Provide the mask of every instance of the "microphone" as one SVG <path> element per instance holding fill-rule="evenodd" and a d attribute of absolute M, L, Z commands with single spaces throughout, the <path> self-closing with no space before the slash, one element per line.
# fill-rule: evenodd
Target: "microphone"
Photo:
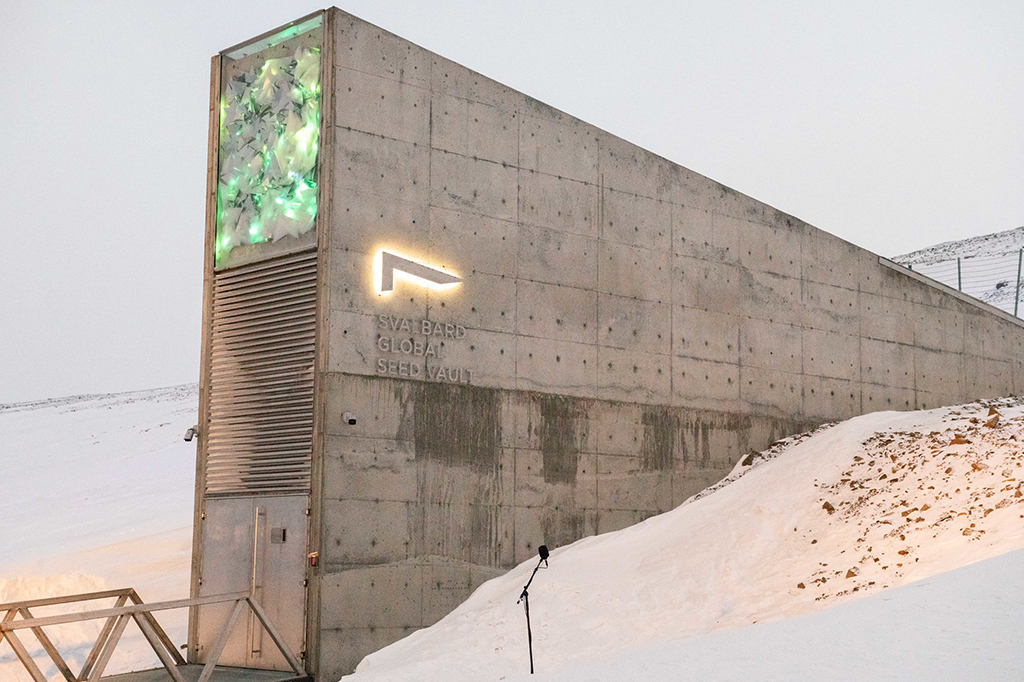
<path fill-rule="evenodd" d="M 532 634 L 529 611 L 529 598 L 528 589 L 542 563 L 547 567 L 548 563 L 549 551 L 546 545 L 542 545 L 538 547 L 539 560 L 531 575 L 529 580 L 522 590 L 518 603 L 523 602 L 526 617 L 530 665 L 530 673 L 534 675 L 534 665 L 532 647 Z"/>

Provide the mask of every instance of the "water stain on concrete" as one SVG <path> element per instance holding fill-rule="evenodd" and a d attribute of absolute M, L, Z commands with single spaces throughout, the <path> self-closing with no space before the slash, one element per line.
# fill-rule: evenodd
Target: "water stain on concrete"
<path fill-rule="evenodd" d="M 641 468 L 645 471 L 671 471 L 673 467 L 673 460 L 675 436 L 678 421 L 674 410 L 668 407 L 652 406 L 645 406 L 642 413 L 643 437 L 640 450 Z"/>
<path fill-rule="evenodd" d="M 560 546 L 569 544 L 582 537 L 587 535 L 585 514 L 583 510 L 573 509 L 557 510 L 549 509 L 542 519 L 543 539 L 550 551 Z"/>
<path fill-rule="evenodd" d="M 500 392 L 495 389 L 425 382 L 417 384 L 414 390 L 414 430 L 415 456 L 417 460 L 436 461 L 449 466 L 469 466 L 481 472 L 494 472 L 497 468 L 501 438 Z"/>
<path fill-rule="evenodd" d="M 537 398 L 541 412 L 540 433 L 540 442 L 543 458 L 543 472 L 545 483 L 575 483 L 577 474 L 581 444 L 585 441 L 587 425 L 585 401 L 579 399 L 562 396 L 544 395 Z"/>

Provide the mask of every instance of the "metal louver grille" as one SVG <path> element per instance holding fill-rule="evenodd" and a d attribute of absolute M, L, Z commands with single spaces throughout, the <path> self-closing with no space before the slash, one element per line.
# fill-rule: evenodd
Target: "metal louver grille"
<path fill-rule="evenodd" d="M 210 384 L 205 487 L 208 495 L 300 493 L 309 491 L 313 427 L 313 390 L 316 308 L 316 252 L 308 252 L 219 272 L 214 279 Z"/>

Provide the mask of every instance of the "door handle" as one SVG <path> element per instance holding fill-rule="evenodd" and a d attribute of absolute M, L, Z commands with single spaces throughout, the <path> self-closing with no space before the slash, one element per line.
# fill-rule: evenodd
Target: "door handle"
<path fill-rule="evenodd" d="M 262 575 L 260 557 L 260 543 L 262 526 L 265 526 L 265 521 L 261 525 L 261 518 L 266 516 L 266 508 L 256 505 L 255 509 L 253 529 L 254 528 L 252 566 L 250 592 L 255 599 L 259 599 L 263 595 L 257 595 L 257 591 L 261 588 Z M 261 653 L 262 643 L 262 628 L 250 609 L 249 617 L 250 627 L 250 645 L 251 655 L 258 657 Z"/>
<path fill-rule="evenodd" d="M 261 517 L 265 515 L 265 510 L 261 507 L 257 505 L 255 509 L 254 524 L 253 551 L 250 592 L 255 597 L 256 591 L 259 587 L 258 578 L 258 565 L 260 541 L 260 530 L 261 526 L 260 521 Z"/>

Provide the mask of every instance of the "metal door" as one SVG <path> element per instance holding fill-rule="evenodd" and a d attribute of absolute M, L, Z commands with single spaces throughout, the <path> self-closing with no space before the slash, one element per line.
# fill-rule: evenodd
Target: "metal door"
<path fill-rule="evenodd" d="M 251 592 L 263 606 L 271 623 L 276 626 L 293 652 L 298 656 L 305 648 L 305 602 L 307 515 L 307 496 L 280 496 L 213 498 L 206 501 L 202 546 L 202 560 L 200 592 L 202 596 L 235 592 Z M 291 670 L 286 661 L 251 613 L 247 613 L 246 619 L 236 624 L 219 661 L 220 665 L 276 670 Z M 229 616 L 231 604 L 201 606 L 198 622 L 199 662 L 205 662 L 207 652 L 212 648 Z"/>

